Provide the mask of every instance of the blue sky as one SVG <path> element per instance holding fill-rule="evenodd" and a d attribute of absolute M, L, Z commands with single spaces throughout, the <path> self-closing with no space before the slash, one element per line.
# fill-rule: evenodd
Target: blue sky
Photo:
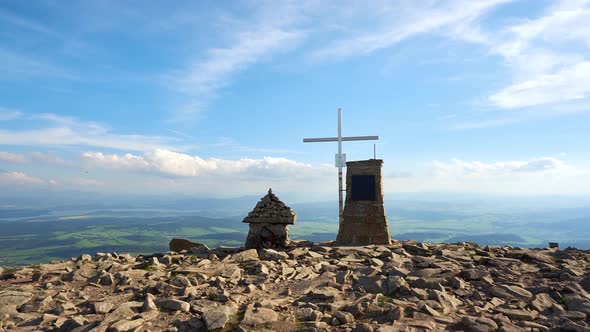
<path fill-rule="evenodd" d="M 173 4 L 163 1 L 0 1 L 0 186 L 17 190 L 69 190 L 182 193 L 220 196 L 263 192 L 269 187 L 307 197 L 332 197 L 336 187 L 335 143 L 302 144 L 303 137 L 336 136 L 336 108 L 342 107 L 344 135 L 379 135 L 378 157 L 384 159 L 385 189 L 389 192 L 469 192 L 515 194 L 590 194 L 590 24 L 590 1 L 491 0 L 399 1 L 178 1 Z M 349 161 L 372 158 L 373 142 L 354 142 L 343 145 Z"/>

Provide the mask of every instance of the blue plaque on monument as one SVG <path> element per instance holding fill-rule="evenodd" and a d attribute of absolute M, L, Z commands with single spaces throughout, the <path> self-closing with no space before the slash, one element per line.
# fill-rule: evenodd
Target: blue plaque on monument
<path fill-rule="evenodd" d="M 351 192 L 352 190 L 352 197 L 351 197 L 353 201 L 374 201 L 376 198 L 375 175 L 352 175 L 351 179 L 352 181 Z"/>

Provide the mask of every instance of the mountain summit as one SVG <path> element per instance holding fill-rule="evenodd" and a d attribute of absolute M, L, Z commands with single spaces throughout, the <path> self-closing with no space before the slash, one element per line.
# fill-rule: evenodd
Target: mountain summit
<path fill-rule="evenodd" d="M 339 247 L 330 242 L 292 241 L 284 250 L 200 247 L 181 252 L 137 256 L 99 253 L 94 256 L 84 255 L 64 261 L 25 267 L 3 269 L 0 284 L 0 330 L 34 331 L 381 331 L 588 331 L 590 310 L 590 252 L 574 249 L 527 249 L 493 246 L 483 247 L 472 243 L 428 244 L 411 241 L 394 241 L 390 244 L 359 247 Z"/>

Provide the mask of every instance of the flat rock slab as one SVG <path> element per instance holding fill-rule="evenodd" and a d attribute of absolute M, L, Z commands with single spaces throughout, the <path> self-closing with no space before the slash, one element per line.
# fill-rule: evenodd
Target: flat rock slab
<path fill-rule="evenodd" d="M 256 249 L 249 249 L 236 254 L 231 257 L 231 261 L 235 262 L 239 262 L 253 260 L 259 260 L 259 257 Z"/>
<path fill-rule="evenodd" d="M 555 303 L 556 303 L 548 294 L 544 293 L 540 293 L 535 295 L 535 297 L 531 300 L 530 305 L 532 308 L 540 312 L 542 312 L 551 308 L 552 308 Z"/>
<path fill-rule="evenodd" d="M 488 332 L 497 331 L 498 327 L 497 323 L 493 320 L 489 318 L 483 317 L 478 317 L 464 316 L 461 320 L 461 324 L 463 328 L 467 331 L 480 332 Z"/>
<path fill-rule="evenodd" d="M 100 314 L 105 314 L 109 312 L 113 309 L 114 305 L 112 303 L 106 302 L 97 302 L 93 304 L 94 310 L 95 313 Z"/>
<path fill-rule="evenodd" d="M 33 295 L 28 292 L 15 291 L 9 290 L 7 291 L 0 291 L 0 314 L 9 314 L 16 313 L 16 310 L 26 303 L 30 301 Z"/>
<path fill-rule="evenodd" d="M 159 300 L 155 302 L 156 305 L 161 308 L 171 310 L 179 310 L 185 312 L 189 312 L 190 310 L 190 304 L 186 302 L 180 300 L 174 299 L 166 299 L 162 300 Z"/>
<path fill-rule="evenodd" d="M 585 313 L 586 315 L 590 315 L 590 301 L 588 298 L 575 294 L 568 294 L 564 295 L 564 300 L 569 311 L 570 310 L 577 311 Z"/>
<path fill-rule="evenodd" d="M 276 322 L 278 319 L 278 314 L 274 310 L 266 308 L 251 308 L 246 310 L 244 317 L 241 323 L 242 324 L 249 327 L 254 327 L 261 326 L 265 324 Z"/>
<path fill-rule="evenodd" d="M 92 330 L 94 332 L 101 332 L 106 331 L 109 326 L 115 322 L 135 316 L 138 312 L 133 309 L 137 309 L 137 303 L 141 307 L 143 303 L 141 302 L 126 302 L 118 306 L 114 311 L 109 314 L 101 321 L 100 325 Z"/>
<path fill-rule="evenodd" d="M 532 297 L 532 293 L 526 290 L 521 287 L 514 285 L 495 285 L 488 288 L 487 291 L 490 294 L 497 297 L 505 299 L 520 299 L 525 301 L 529 301 Z"/>
<path fill-rule="evenodd" d="M 232 309 L 227 306 L 217 306 L 206 309 L 202 317 L 208 330 L 211 331 L 215 331 L 223 329 L 230 319 L 232 313 Z"/>
<path fill-rule="evenodd" d="M 133 331 L 141 326 L 145 323 L 144 319 L 140 318 L 139 319 L 131 320 L 124 319 L 117 322 L 112 325 L 111 326 L 108 331 L 111 332 L 124 332 Z"/>
<path fill-rule="evenodd" d="M 532 321 L 537 316 L 532 313 L 532 312 L 524 310 L 514 309 L 496 308 L 495 310 L 498 312 L 503 314 L 514 320 Z"/>

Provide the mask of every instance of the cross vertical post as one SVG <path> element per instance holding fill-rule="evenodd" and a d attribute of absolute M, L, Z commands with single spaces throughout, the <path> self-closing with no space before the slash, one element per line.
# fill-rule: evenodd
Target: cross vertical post
<path fill-rule="evenodd" d="M 343 195 L 342 172 L 342 164 L 343 160 L 342 155 L 342 137 L 341 130 L 342 132 L 341 123 L 341 108 L 338 108 L 338 155 L 337 159 L 338 169 L 338 178 L 339 184 L 338 182 L 339 206 L 339 225 L 341 225 L 343 220 Z"/>
<path fill-rule="evenodd" d="M 341 126 L 342 119 L 342 112 L 341 108 L 338 108 L 338 137 L 310 138 L 304 138 L 303 141 L 304 143 L 315 142 L 338 142 L 338 152 L 336 155 L 336 166 L 338 169 L 338 178 L 339 182 L 338 186 L 339 202 L 339 226 L 341 226 L 343 221 L 343 212 L 344 208 L 343 197 L 343 176 L 342 169 L 344 165 L 345 161 L 345 156 L 342 152 L 342 142 L 347 141 L 375 140 L 379 140 L 379 136 L 358 136 L 342 137 L 342 124 Z"/>

